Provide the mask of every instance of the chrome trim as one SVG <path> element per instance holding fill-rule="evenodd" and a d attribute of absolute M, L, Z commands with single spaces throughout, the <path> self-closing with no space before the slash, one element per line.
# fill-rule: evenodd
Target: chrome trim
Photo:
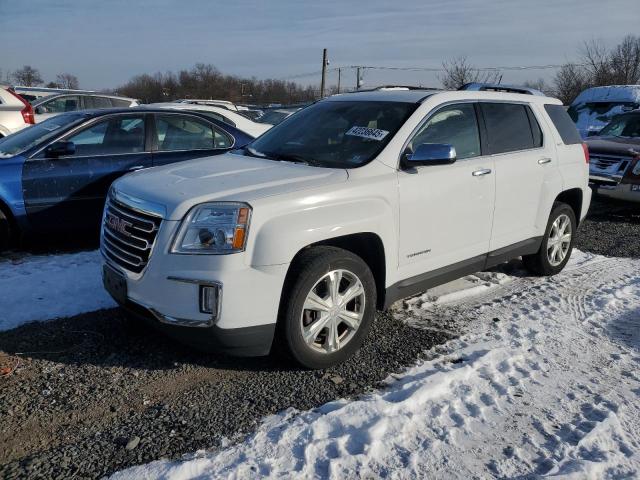
<path fill-rule="evenodd" d="M 173 276 L 168 276 L 167 279 L 173 281 L 201 286 L 213 287 L 217 287 L 217 300 L 216 311 L 212 315 L 211 322 L 210 326 L 216 323 L 220 317 L 221 313 L 221 309 L 223 294 L 223 285 L 221 282 L 208 280 L 202 280 Z M 200 288 L 198 288 L 198 297 L 199 309 L 200 307 Z"/>
<path fill-rule="evenodd" d="M 165 219 L 166 215 L 167 215 L 165 206 L 129 195 L 118 190 L 112 187 L 109 194 L 115 200 L 123 204 L 127 207 L 140 213 Z"/>
<path fill-rule="evenodd" d="M 140 259 L 140 261 L 136 264 L 130 261 L 123 258 L 115 252 L 107 245 L 103 242 L 101 246 L 101 250 L 103 248 L 112 255 L 122 261 L 122 262 L 135 267 L 142 267 L 146 265 L 142 258 L 123 252 L 126 254 Z M 111 259 L 105 257 L 109 264 L 111 265 Z M 113 246 L 115 245 L 110 245 Z"/>
<path fill-rule="evenodd" d="M 208 328 L 214 325 L 214 319 L 204 320 L 198 320 L 179 318 L 166 315 L 159 312 L 153 308 L 143 305 L 146 308 L 156 317 L 156 319 L 162 323 L 177 326 L 191 327 L 202 328 Z"/>
<path fill-rule="evenodd" d="M 109 202 L 109 207 L 112 208 L 119 213 L 126 217 L 134 219 L 142 223 L 151 225 L 151 228 L 149 229 L 142 228 L 137 226 L 132 226 L 135 228 L 145 233 L 154 233 L 157 229 L 156 225 L 151 221 L 141 217 L 128 213 L 120 208 L 114 201 L 113 201 Z"/>
<path fill-rule="evenodd" d="M 112 230 L 106 229 L 103 231 L 115 239 L 115 240 L 125 244 L 134 249 L 139 250 L 145 251 L 151 246 L 148 241 L 131 235 L 131 238 L 135 238 L 137 240 L 145 243 L 145 247 L 141 247 L 133 244 L 124 239 L 119 238 L 114 234 Z"/>

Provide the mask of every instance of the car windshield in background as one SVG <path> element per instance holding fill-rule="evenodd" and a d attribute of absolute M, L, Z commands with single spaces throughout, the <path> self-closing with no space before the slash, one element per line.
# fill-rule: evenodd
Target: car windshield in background
<path fill-rule="evenodd" d="M 636 109 L 640 107 L 639 103 L 629 102 L 594 102 L 590 103 L 585 103 L 571 106 L 567 112 L 578 128 L 584 134 L 596 134 L 617 115 Z"/>
<path fill-rule="evenodd" d="M 267 124 L 276 125 L 280 123 L 286 119 L 290 114 L 289 112 L 275 111 L 267 111 L 257 120 L 259 123 L 263 123 Z"/>
<path fill-rule="evenodd" d="M 79 114 L 66 114 L 59 115 L 22 130 L 1 140 L 0 141 L 0 158 L 6 158 L 14 156 L 23 152 L 45 141 L 61 132 L 66 127 L 83 119 L 85 115 Z"/>
<path fill-rule="evenodd" d="M 287 119 L 282 123 L 268 131 L 252 143 L 246 150 L 250 155 L 277 160 L 294 161 L 327 168 L 352 168 L 361 166 L 369 162 L 382 150 L 418 106 L 413 103 L 360 101 L 324 101 L 308 107 Z"/>
<path fill-rule="evenodd" d="M 621 115 L 613 119 L 608 125 L 603 128 L 599 134 L 601 136 L 609 136 L 633 138 L 640 137 L 640 113 L 636 114 L 628 115 Z"/>

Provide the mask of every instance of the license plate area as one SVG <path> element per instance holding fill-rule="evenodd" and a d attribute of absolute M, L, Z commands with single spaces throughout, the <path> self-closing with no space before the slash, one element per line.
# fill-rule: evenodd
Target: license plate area
<path fill-rule="evenodd" d="M 127 283 L 124 275 L 108 265 L 106 263 L 103 267 L 103 284 L 108 293 L 120 304 L 125 304 L 127 300 Z"/>

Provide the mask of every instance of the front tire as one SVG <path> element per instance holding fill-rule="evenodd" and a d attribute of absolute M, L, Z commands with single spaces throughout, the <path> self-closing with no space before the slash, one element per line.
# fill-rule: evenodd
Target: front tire
<path fill-rule="evenodd" d="M 575 214 L 572 208 L 567 204 L 556 202 L 550 215 L 545 233 L 540 248 L 536 254 L 523 256 L 523 262 L 526 268 L 531 272 L 537 275 L 551 276 L 561 272 L 569 260 L 573 249 L 577 224 Z"/>
<path fill-rule="evenodd" d="M 358 256 L 350 252 L 336 247 L 322 246 L 312 248 L 302 253 L 296 260 L 285 284 L 279 322 L 279 335 L 281 342 L 292 358 L 302 366 L 311 369 L 323 369 L 343 362 L 357 351 L 368 334 L 375 315 L 376 299 L 376 289 L 374 277 L 366 263 Z"/>

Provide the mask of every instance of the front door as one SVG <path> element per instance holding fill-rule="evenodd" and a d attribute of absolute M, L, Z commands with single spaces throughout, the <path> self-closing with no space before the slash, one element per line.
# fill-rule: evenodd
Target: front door
<path fill-rule="evenodd" d="M 151 166 L 151 156 L 145 145 L 146 114 L 115 114 L 97 120 L 82 129 L 67 136 L 64 140 L 74 142 L 75 154 L 51 159 L 43 152 L 25 162 L 23 169 L 23 192 L 28 219 L 33 228 L 39 230 L 98 230 L 106 195 L 111 184 L 118 177 L 128 172 Z"/>
<path fill-rule="evenodd" d="M 457 159 L 453 164 L 425 166 L 399 171 L 400 226 L 399 263 L 401 278 L 410 278 L 445 267 L 454 269 L 471 264 L 482 267 L 483 258 L 489 249 L 495 190 L 494 164 L 491 158 L 481 156 L 480 138 L 475 104 L 471 103 L 462 103 L 445 106 L 433 113 L 410 141 L 409 148 L 414 151 L 420 144 L 427 143 L 451 144 L 456 148 Z"/>

